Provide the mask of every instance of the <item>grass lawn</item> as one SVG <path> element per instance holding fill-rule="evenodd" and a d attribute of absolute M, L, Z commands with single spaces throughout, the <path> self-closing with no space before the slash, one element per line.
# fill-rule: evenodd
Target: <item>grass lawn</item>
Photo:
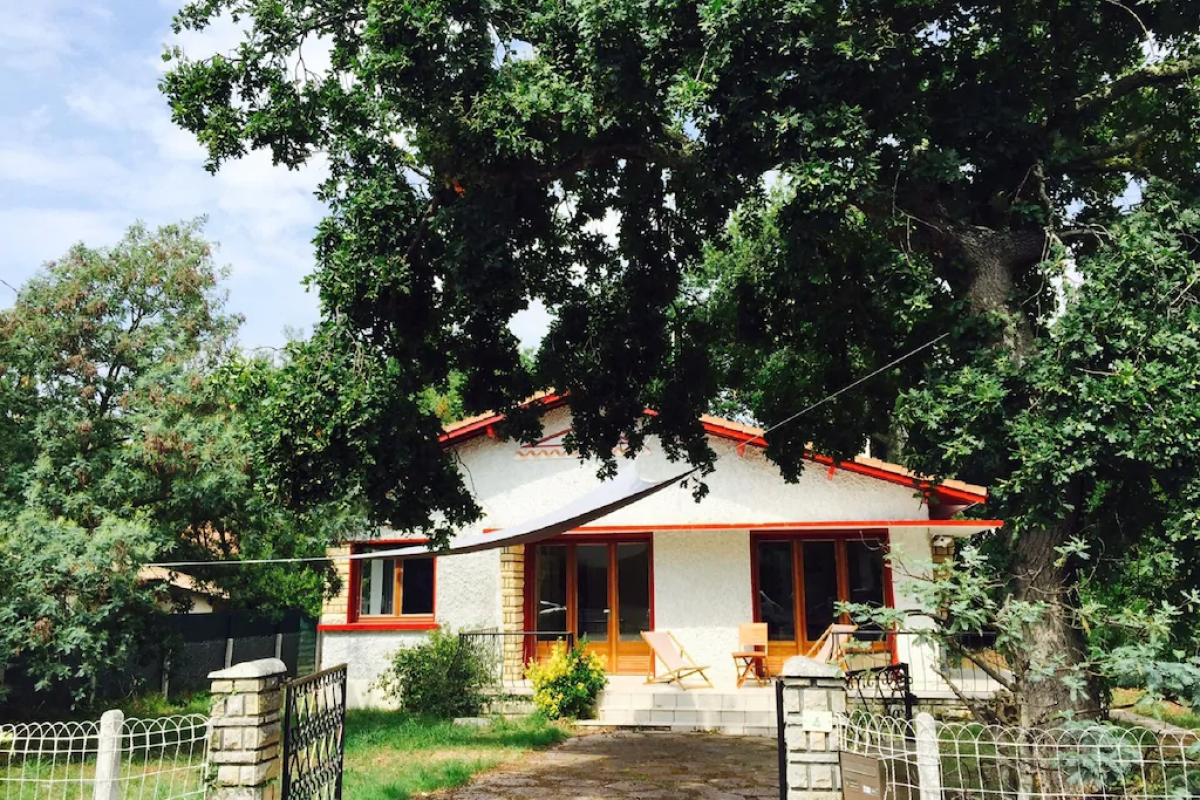
<path fill-rule="evenodd" d="M 1151 703 L 1141 703 L 1142 694 L 1141 690 L 1131 689 L 1116 689 L 1113 693 L 1112 704 L 1113 708 L 1126 708 L 1134 713 L 1153 718 L 1181 727 L 1200 731 L 1200 713 L 1188 707 L 1173 702 Z"/>
<path fill-rule="evenodd" d="M 343 800 L 402 800 L 419 793 L 465 785 L 474 774 L 512 759 L 525 752 L 564 741 L 568 735 L 564 727 L 533 717 L 514 721 L 498 721 L 486 728 L 455 726 L 450 722 L 417 719 L 395 712 L 372 710 L 352 710 L 347 713 Z"/>

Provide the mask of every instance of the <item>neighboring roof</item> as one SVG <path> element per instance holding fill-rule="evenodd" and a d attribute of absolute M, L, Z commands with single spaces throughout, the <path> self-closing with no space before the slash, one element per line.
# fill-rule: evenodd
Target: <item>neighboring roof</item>
<path fill-rule="evenodd" d="M 163 582 L 180 589 L 211 597 L 224 598 L 228 597 L 228 593 L 223 590 L 217 589 L 199 581 L 192 576 L 162 567 L 156 566 L 144 566 L 138 570 L 138 579 L 143 582 Z"/>
<path fill-rule="evenodd" d="M 952 479 L 945 479 L 939 482 L 917 474 L 899 465 L 860 455 L 849 461 L 837 461 L 808 449 L 805 456 L 809 460 L 829 467 L 833 470 L 840 469 L 916 489 L 926 493 L 937 503 L 954 506 L 965 506 L 985 502 L 988 488 Z M 739 452 L 747 445 L 762 448 L 767 446 L 763 429 L 728 419 L 703 414 L 701 421 L 707 434 L 739 442 Z M 484 435 L 494 435 L 494 427 L 505 419 L 502 414 L 490 413 L 468 418 L 445 426 L 439 440 L 443 445 L 450 446 Z M 526 401 L 523 406 L 541 405 L 545 412 L 566 404 L 566 397 L 552 392 L 541 392 Z"/>

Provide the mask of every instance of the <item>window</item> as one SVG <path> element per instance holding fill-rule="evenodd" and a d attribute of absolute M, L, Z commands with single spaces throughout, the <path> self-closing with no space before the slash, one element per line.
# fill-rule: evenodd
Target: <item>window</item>
<path fill-rule="evenodd" d="M 435 578 L 435 557 L 420 556 L 401 559 L 389 558 L 370 559 L 361 561 L 359 567 L 358 615 L 359 619 L 378 618 L 417 618 L 432 619 L 434 612 Z"/>
<path fill-rule="evenodd" d="M 768 623 L 769 638 L 774 642 L 815 643 L 831 623 L 849 621 L 837 615 L 836 604 L 839 600 L 881 606 L 885 604 L 884 540 L 878 536 L 856 535 L 831 539 L 756 537 L 754 544 L 754 564 L 757 593 L 755 607 L 756 620 Z"/>

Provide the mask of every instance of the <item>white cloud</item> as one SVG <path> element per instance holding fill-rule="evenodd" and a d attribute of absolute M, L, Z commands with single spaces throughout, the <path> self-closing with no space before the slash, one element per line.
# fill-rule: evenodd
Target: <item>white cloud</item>
<path fill-rule="evenodd" d="M 328 170 L 322 157 L 294 172 L 271 164 L 269 152 L 256 152 L 223 166 L 214 177 L 203 169 L 204 152 L 193 136 L 171 123 L 169 105 L 156 88 L 165 66 L 159 57 L 164 43 L 179 43 L 193 59 L 237 48 L 243 29 L 226 18 L 200 33 L 171 34 L 167 24 L 179 0 L 165 0 L 162 7 L 136 0 L 116 12 L 83 0 L 29 0 L 20 8 L 0 0 L 0 64 L 10 70 L 36 71 L 36 80 L 18 78 L 0 87 L 0 242 L 0 278 L 19 286 L 44 262 L 61 256 L 76 241 L 98 248 L 115 243 L 130 224 L 139 219 L 151 227 L 207 215 L 206 236 L 218 243 L 217 261 L 231 265 L 230 309 L 248 317 L 240 339 L 248 347 L 282 345 L 284 326 L 309 329 L 318 318 L 318 299 L 300 283 L 315 265 L 311 241 L 324 209 L 312 194 Z M 534 346 L 543 337 L 550 315 L 537 303 L 512 323 L 524 346 Z M 315 72 L 329 69 L 328 43 L 314 40 L 304 47 L 305 65 Z M 615 230 L 615 219 L 597 223 L 610 237 Z M 11 302 L 11 292 L 0 292 L 0 307 Z"/>
<path fill-rule="evenodd" d="M 38 73 L 58 67 L 68 58 L 97 45 L 113 17 L 109 9 L 91 2 L 79 2 L 75 0 L 33 0 L 29 2 L 0 4 L 0 67 L 30 73 Z"/>

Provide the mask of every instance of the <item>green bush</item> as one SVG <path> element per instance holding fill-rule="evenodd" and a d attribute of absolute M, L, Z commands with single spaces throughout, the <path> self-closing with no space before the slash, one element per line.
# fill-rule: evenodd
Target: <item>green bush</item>
<path fill-rule="evenodd" d="M 534 701 L 538 709 L 552 719 L 568 718 L 575 719 L 586 719 L 593 715 L 598 695 L 608 683 L 603 661 L 598 655 L 587 652 L 582 643 L 569 650 L 562 642 L 554 645 L 550 658 L 541 664 L 531 662 L 527 669 L 527 675 L 534 688 Z"/>
<path fill-rule="evenodd" d="M 486 700 L 483 690 L 491 680 L 493 664 L 487 650 L 475 639 L 460 639 L 458 635 L 448 630 L 434 630 L 422 644 L 402 648 L 393 655 L 391 665 L 377 683 L 386 696 L 396 701 L 402 711 L 416 715 L 447 719 L 456 717 L 479 716 Z"/>

